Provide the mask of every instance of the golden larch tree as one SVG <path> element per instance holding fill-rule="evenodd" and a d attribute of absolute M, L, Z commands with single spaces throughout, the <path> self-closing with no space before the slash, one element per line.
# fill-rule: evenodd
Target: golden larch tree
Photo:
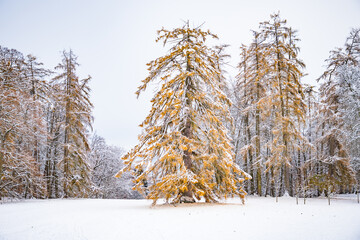
<path fill-rule="evenodd" d="M 290 179 L 290 170 L 292 166 L 292 152 L 301 149 L 302 145 L 301 142 L 306 141 L 300 130 L 300 124 L 304 122 L 306 111 L 306 105 L 304 100 L 303 87 L 300 78 L 304 75 L 302 71 L 305 65 L 298 57 L 299 49 L 296 44 L 298 40 L 296 36 L 296 31 L 286 26 L 286 20 L 282 20 L 278 13 L 271 15 L 271 20 L 260 23 L 261 33 L 266 40 L 267 55 L 268 63 L 267 76 L 269 88 L 269 94 L 274 116 L 274 126 L 272 130 L 273 138 L 271 145 L 271 158 L 267 161 L 268 169 L 274 167 L 275 172 L 282 170 L 285 185 L 285 189 L 290 195 L 294 195 Z"/>
<path fill-rule="evenodd" d="M 262 168 L 264 156 L 262 156 L 261 149 L 261 123 L 271 108 L 268 104 L 266 90 L 266 74 L 267 68 L 266 49 L 264 43 L 264 39 L 260 33 L 253 31 L 253 41 L 249 47 L 243 45 L 241 48 L 241 60 L 238 66 L 239 70 L 237 77 L 236 91 L 240 96 L 239 106 L 236 106 L 241 109 L 241 114 L 243 117 L 243 135 L 245 135 L 245 144 L 240 151 L 246 165 L 249 167 L 250 171 L 246 169 L 245 170 L 249 171 L 253 179 L 250 185 L 250 194 L 256 191 L 259 196 L 263 195 L 261 186 L 262 180 Z"/>
<path fill-rule="evenodd" d="M 41 111 L 41 103 L 33 98 L 32 87 L 32 83 L 37 80 L 41 81 L 41 77 L 34 72 L 40 70 L 39 66 L 34 58 L 33 60 L 33 73 L 32 78 L 28 78 L 31 72 L 28 67 L 29 63 L 25 59 L 21 53 L 13 49 L 4 48 L 0 46 L 0 200 L 2 197 L 23 198 L 41 198 L 44 194 L 44 182 L 40 170 L 40 163 L 39 159 L 35 157 L 33 145 L 34 141 L 41 132 L 39 131 L 34 131 L 34 127 L 43 128 L 44 125 L 40 115 L 36 114 L 37 110 Z"/>
<path fill-rule="evenodd" d="M 62 62 L 55 68 L 63 71 L 53 79 L 54 86 L 60 90 L 55 98 L 59 101 L 63 111 L 63 120 L 62 124 L 63 128 L 62 134 L 63 138 L 63 157 L 59 164 L 62 168 L 63 174 L 63 189 L 65 197 L 87 197 L 91 191 L 92 183 L 90 177 L 90 169 L 88 157 L 88 153 L 90 149 L 88 141 L 88 134 L 93 120 L 92 113 L 92 104 L 89 97 L 90 89 L 88 84 L 91 77 L 81 80 L 76 76 L 77 58 L 70 49 L 69 53 L 64 50 Z"/>
<path fill-rule="evenodd" d="M 203 197 L 208 202 L 214 202 L 223 197 L 238 195 L 243 199 L 246 193 L 241 187 L 241 183 L 250 177 L 235 164 L 233 150 L 227 130 L 221 120 L 231 121 L 229 110 L 231 102 L 224 93 L 224 82 L 220 67 L 221 57 L 216 49 L 204 45 L 207 38 L 218 38 L 209 31 L 203 31 L 199 28 L 191 28 L 187 24 L 181 28 L 177 28 L 171 31 L 163 29 L 159 31 L 157 41 L 163 41 L 164 45 L 170 44 L 171 46 L 168 54 L 148 63 L 149 76 L 143 82 L 136 93 L 138 96 L 152 81 L 159 80 L 161 86 L 151 101 L 152 107 L 149 114 L 141 125 L 143 132 L 139 137 L 139 143 L 123 157 L 125 167 L 115 176 L 119 177 L 125 171 L 132 171 L 136 177 L 134 189 L 147 194 L 147 198 L 153 199 L 154 205 L 159 198 L 172 199 L 172 203 L 185 202 L 195 202 L 195 198 L 199 200 Z M 146 181 L 147 187 L 143 186 Z"/>

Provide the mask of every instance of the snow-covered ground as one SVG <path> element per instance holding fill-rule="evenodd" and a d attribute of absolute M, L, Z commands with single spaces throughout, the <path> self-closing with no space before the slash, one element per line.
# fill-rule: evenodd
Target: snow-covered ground
<path fill-rule="evenodd" d="M 297 206 L 294 198 L 286 197 L 280 198 L 277 204 L 274 198 L 256 197 L 248 197 L 245 205 L 242 205 L 238 199 L 233 199 L 221 204 L 208 204 L 200 203 L 193 205 L 179 205 L 175 207 L 171 205 L 159 205 L 151 208 L 151 201 L 143 200 L 104 200 L 92 199 L 70 200 L 32 200 L 0 204 L 0 240 L 7 240 L 131 240 L 175 240 L 179 239 L 234 240 L 288 239 L 321 240 L 360 240 L 360 204 L 357 203 L 355 195 L 333 199 L 329 207 L 326 198 L 308 199 L 305 206 L 301 200 Z"/>

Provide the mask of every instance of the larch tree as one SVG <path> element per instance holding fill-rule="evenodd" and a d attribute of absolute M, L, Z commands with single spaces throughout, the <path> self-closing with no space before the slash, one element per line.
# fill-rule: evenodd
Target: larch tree
<path fill-rule="evenodd" d="M 263 158 L 261 151 L 261 121 L 267 113 L 270 106 L 267 103 L 266 86 L 266 71 L 267 67 L 265 48 L 263 44 L 264 40 L 258 32 L 253 31 L 254 36 L 253 41 L 249 47 L 242 46 L 241 49 L 242 53 L 241 54 L 242 59 L 238 67 L 240 71 L 237 77 L 237 90 L 240 99 L 238 108 L 242 109 L 241 114 L 243 117 L 243 134 L 245 136 L 245 144 L 241 150 L 243 157 L 250 168 L 250 173 L 256 181 L 256 185 L 252 179 L 250 190 L 250 192 L 256 192 L 260 197 L 262 194 L 262 176 Z"/>
<path fill-rule="evenodd" d="M 359 100 L 359 95 L 356 83 L 354 84 L 353 79 L 357 82 L 356 72 L 360 65 L 360 46 L 359 29 L 353 29 L 345 44 L 345 49 L 337 48 L 330 52 L 330 56 L 326 61 L 328 64 L 327 69 L 319 79 L 323 81 L 320 87 L 320 95 L 321 101 L 320 110 L 318 116 L 319 122 L 318 126 L 319 136 L 317 140 L 318 158 L 318 163 L 321 167 L 322 171 L 316 173 L 313 178 L 312 183 L 328 194 L 338 191 L 342 192 L 353 185 L 355 182 L 355 174 L 350 164 L 351 158 L 349 150 L 350 145 L 348 143 L 352 141 L 350 131 L 355 130 L 347 124 L 349 119 L 347 118 L 351 113 L 351 109 L 355 109 L 354 119 L 358 118 L 358 114 L 356 104 Z M 349 108 L 348 104 L 354 103 L 355 99 L 355 104 Z"/>
<path fill-rule="evenodd" d="M 235 127 L 236 135 L 235 137 L 237 140 L 235 144 L 235 154 L 241 156 L 235 156 L 236 159 L 241 159 L 242 161 L 238 160 L 238 162 L 243 162 L 243 167 L 252 177 L 254 168 L 253 164 L 253 160 L 254 144 L 250 141 L 252 140 L 251 121 L 252 113 L 253 109 L 251 104 L 252 96 L 253 89 L 252 84 L 249 84 L 250 80 L 249 59 L 249 54 L 246 46 L 244 45 L 240 46 L 241 54 L 240 52 L 241 61 L 238 66 L 239 72 L 237 76 L 237 81 L 235 87 L 235 109 L 240 110 L 235 112 L 234 119 L 238 118 Z M 252 178 L 245 186 L 246 191 L 251 194 L 254 192 L 254 183 Z M 243 146 L 239 145 L 243 142 Z"/>
<path fill-rule="evenodd" d="M 50 89 L 49 85 L 46 79 L 51 73 L 50 71 L 44 68 L 42 63 L 38 62 L 36 57 L 32 55 L 27 55 L 25 60 L 25 64 L 26 70 L 24 76 L 27 80 L 29 88 L 29 91 L 31 98 L 30 100 L 31 104 L 28 114 L 32 124 L 31 128 L 32 128 L 34 135 L 33 142 L 29 145 L 33 146 L 32 153 L 33 158 L 40 164 L 44 156 L 41 156 L 41 147 L 46 145 L 47 134 L 46 129 L 46 122 L 44 118 L 44 110 L 47 102 Z"/>
<path fill-rule="evenodd" d="M 62 181 L 64 194 L 65 197 L 87 197 L 91 191 L 92 185 L 90 174 L 90 168 L 88 159 L 88 155 L 90 148 L 88 141 L 88 132 L 91 126 L 93 120 L 92 113 L 92 104 L 89 98 L 90 89 L 88 84 L 91 77 L 81 80 L 76 76 L 77 58 L 70 49 L 69 53 L 64 50 L 62 62 L 55 68 L 63 71 L 53 79 L 54 82 L 58 84 L 60 91 L 57 97 L 63 109 L 63 121 L 62 125 L 63 131 L 63 158 L 59 163 L 62 167 L 63 177 Z"/>
<path fill-rule="evenodd" d="M 322 80 L 326 80 L 331 81 L 333 76 L 336 76 L 336 72 L 338 68 L 345 65 L 354 66 L 358 66 L 360 61 L 359 57 L 360 53 L 360 29 L 352 29 L 350 35 L 347 39 L 345 44 L 345 48 L 335 48 L 335 50 L 330 51 L 330 55 L 328 59 L 324 60 L 328 63 L 326 71 L 317 79 L 318 81 Z"/>
<path fill-rule="evenodd" d="M 286 20 L 282 20 L 278 13 L 271 15 L 271 20 L 260 23 L 260 32 L 266 40 L 267 56 L 268 61 L 267 78 L 268 85 L 270 86 L 270 99 L 274 116 L 274 126 L 272 130 L 273 138 L 271 145 L 271 157 L 266 163 L 269 169 L 274 166 L 275 172 L 281 172 L 285 186 L 285 190 L 292 196 L 293 192 L 290 173 L 292 165 L 292 152 L 301 148 L 300 141 L 306 141 L 300 130 L 300 123 L 304 122 L 306 111 L 306 105 L 304 101 L 303 88 L 300 79 L 303 75 L 302 69 L 306 66 L 298 57 L 299 48 L 296 45 L 297 40 L 295 31 L 286 26 Z"/>
<path fill-rule="evenodd" d="M 63 147 L 63 136 L 62 131 L 64 111 L 63 105 L 60 100 L 62 89 L 60 84 L 53 82 L 50 85 L 50 89 L 48 97 L 48 101 L 47 105 L 45 109 L 46 112 L 45 119 L 47 123 L 47 141 L 45 149 L 44 178 L 45 176 L 47 191 L 47 198 L 59 198 L 61 195 L 60 177 L 61 173 L 61 168 L 59 167 L 59 163 L 62 159 Z"/>
<path fill-rule="evenodd" d="M 336 78 L 339 86 L 342 86 L 336 90 L 339 96 L 340 112 L 343 117 L 344 125 L 344 131 L 347 139 L 345 142 L 347 146 L 349 156 L 352 167 L 355 172 L 358 185 L 358 191 L 359 193 L 360 173 L 360 66 L 344 66 L 338 69 Z"/>
<path fill-rule="evenodd" d="M 297 195 L 302 194 L 304 198 L 308 195 L 314 195 L 312 190 L 309 186 L 309 181 L 313 176 L 316 163 L 317 155 L 315 144 L 316 138 L 316 127 L 318 123 L 317 115 L 319 106 L 318 93 L 315 89 L 315 86 L 304 84 L 304 89 L 305 101 L 307 105 L 306 116 L 306 120 L 302 127 L 303 134 L 307 139 L 307 144 L 303 143 L 302 152 L 303 157 L 299 159 L 297 166 L 298 173 L 297 182 Z"/>
<path fill-rule="evenodd" d="M 317 143 L 318 159 L 317 164 L 321 167 L 322 171 L 316 173 L 311 180 L 312 184 L 320 188 L 320 191 L 325 191 L 327 195 L 338 190 L 338 187 L 343 188 L 350 186 L 354 183 L 354 173 L 350 166 L 350 160 L 347 147 L 345 143 L 346 137 L 344 134 L 344 123 L 343 118 L 344 116 L 340 110 L 339 102 L 339 98 L 337 90 L 337 83 L 333 81 L 331 82 L 326 82 L 321 85 L 320 90 L 321 103 L 318 117 L 319 119 L 319 123 L 318 127 L 319 135 L 317 139 Z"/>
<path fill-rule="evenodd" d="M 9 49 L 0 47 L 0 198 L 5 197 L 21 198 L 42 197 L 44 192 L 42 176 L 40 170 L 40 164 L 34 159 L 33 150 L 33 140 L 37 136 L 33 129 L 36 125 L 39 118 L 34 118 L 33 114 L 35 109 L 36 101 L 34 101 L 29 90 L 31 85 L 31 80 L 27 77 L 30 73 L 22 54 L 14 49 Z"/>
<path fill-rule="evenodd" d="M 251 177 L 235 164 L 233 150 L 227 130 L 221 120 L 226 119 L 230 121 L 229 107 L 231 103 L 222 90 L 224 83 L 221 70 L 219 66 L 220 58 L 216 50 L 205 45 L 207 38 L 218 38 L 209 31 L 203 31 L 199 28 L 190 28 L 187 23 L 184 27 L 175 29 L 171 31 L 163 29 L 159 31 L 157 41 L 163 41 L 164 45 L 171 44 L 170 50 L 168 54 L 148 63 L 149 76 L 143 82 L 136 93 L 138 95 L 153 81 L 159 80 L 160 88 L 152 99 L 152 107 L 149 114 L 140 126 L 144 129 L 139 138 L 139 143 L 123 157 L 125 167 L 115 176 L 119 177 L 126 171 L 132 171 L 136 177 L 134 189 L 143 193 L 147 192 L 147 198 L 153 199 L 154 205 L 159 198 L 172 199 L 172 203 L 185 202 L 195 202 L 195 198 L 199 200 L 203 197 L 208 202 L 214 202 L 223 197 L 238 195 L 243 199 L 246 194 L 241 185 L 244 180 Z M 149 184 L 144 188 L 144 180 Z"/>
<path fill-rule="evenodd" d="M 52 72 L 44 68 L 32 54 L 25 57 L 21 53 L 13 49 L 4 48 L 0 46 L 0 198 L 12 198 L 75 197 L 87 197 L 92 185 L 90 179 L 90 168 L 88 163 L 89 147 L 87 140 L 88 130 L 90 130 L 92 120 L 91 111 L 92 105 L 89 99 L 89 88 L 88 83 L 89 79 L 79 80 L 75 73 L 77 64 L 76 58 L 71 51 L 63 54 L 63 62 L 58 67 L 62 72 L 51 83 L 47 81 Z"/>

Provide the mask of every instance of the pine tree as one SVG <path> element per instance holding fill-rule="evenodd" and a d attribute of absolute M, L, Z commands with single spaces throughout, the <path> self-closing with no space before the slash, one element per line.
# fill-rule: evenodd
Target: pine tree
<path fill-rule="evenodd" d="M 164 45 L 171 44 L 170 51 L 167 55 L 152 61 L 148 64 L 149 75 L 137 91 L 137 95 L 147 87 L 150 82 L 159 80 L 162 85 L 151 101 L 152 107 L 150 113 L 140 126 L 144 128 L 144 132 L 139 136 L 140 143 L 124 156 L 126 166 L 117 174 L 118 178 L 124 171 L 130 171 L 133 167 L 136 178 L 135 189 L 141 192 L 149 191 L 147 197 L 154 200 L 154 205 L 159 198 L 172 199 L 174 203 L 181 202 L 192 202 L 203 197 L 208 202 L 236 194 L 244 199 L 245 193 L 241 187 L 241 183 L 250 177 L 234 163 L 231 143 L 226 129 L 220 118 L 230 120 L 229 113 L 230 102 L 222 90 L 224 83 L 219 66 L 220 60 L 219 56 L 215 50 L 206 46 L 205 42 L 207 38 L 218 38 L 208 31 L 203 31 L 199 28 L 190 28 L 188 24 L 183 27 L 170 31 L 163 29 L 158 32 L 159 36 L 157 41 L 163 41 Z M 145 190 L 143 183 L 145 180 L 149 183 Z"/>
<path fill-rule="evenodd" d="M 90 175 L 90 168 L 87 155 L 90 150 L 87 137 L 89 128 L 91 128 L 92 120 L 91 110 L 93 106 L 89 98 L 90 89 L 88 85 L 90 77 L 81 80 L 76 76 L 77 58 L 70 49 L 69 53 L 64 50 L 62 62 L 55 68 L 63 71 L 53 79 L 57 83 L 61 93 L 57 97 L 63 109 L 63 157 L 59 164 L 62 166 L 63 178 L 62 183 L 65 197 L 87 197 L 91 190 L 92 185 Z"/>

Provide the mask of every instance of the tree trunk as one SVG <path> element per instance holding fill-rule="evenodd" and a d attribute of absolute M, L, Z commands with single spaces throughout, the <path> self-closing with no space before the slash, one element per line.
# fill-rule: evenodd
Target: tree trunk
<path fill-rule="evenodd" d="M 51 190 L 51 185 L 50 170 L 51 168 L 50 163 L 50 159 L 49 155 L 51 154 L 47 154 L 47 158 L 45 162 L 44 175 L 46 183 L 46 188 L 47 198 L 50 198 L 52 193 Z M 48 152 L 50 151 L 49 149 Z"/>
<path fill-rule="evenodd" d="M 255 192 L 254 189 L 254 173 L 253 168 L 254 170 L 253 163 L 253 157 L 251 149 L 249 147 L 248 152 L 248 166 L 250 171 L 249 171 L 252 178 L 250 181 L 250 185 L 249 194 L 253 194 Z M 246 114 L 245 119 L 245 126 L 247 137 L 247 145 L 250 145 L 251 143 L 251 134 L 249 124 L 249 114 Z"/>
<path fill-rule="evenodd" d="M 46 182 L 47 197 L 50 198 L 52 197 L 51 176 L 51 172 L 52 168 L 51 164 L 52 152 L 53 147 L 54 139 L 49 139 L 53 136 L 54 124 L 54 118 L 55 120 L 54 113 L 52 112 L 50 112 L 51 117 L 50 118 L 49 127 L 49 131 L 48 133 L 50 137 L 48 137 L 47 142 L 47 147 L 46 158 L 45 162 L 44 175 Z M 51 109 L 48 111 L 52 111 Z"/>
<path fill-rule="evenodd" d="M 185 121 L 185 125 L 183 130 L 182 135 L 190 139 L 192 138 L 191 119 L 191 110 L 192 104 L 188 91 L 186 91 L 186 107 L 190 110 L 186 113 L 187 115 Z M 183 192 L 181 198 L 180 197 L 180 202 L 187 203 L 194 203 L 195 201 L 194 196 L 193 198 L 192 186 L 188 183 L 187 190 Z M 192 171 L 193 164 L 192 163 L 192 154 L 188 149 L 184 151 L 183 158 L 184 164 L 187 170 L 188 171 Z M 187 53 L 186 58 L 186 71 L 191 73 L 192 69 L 190 58 L 190 53 Z M 192 84 L 192 80 L 190 76 L 187 76 L 185 81 L 186 81 L 187 90 L 191 88 Z M 186 38 L 190 41 L 190 35 Z"/>
<path fill-rule="evenodd" d="M 257 169 L 257 192 L 258 196 L 262 196 L 262 175 L 260 151 L 260 109 L 258 104 L 256 105 L 255 122 L 255 130 L 256 134 L 255 147 L 255 156 L 257 164 L 256 163 Z M 257 72 L 256 87 L 256 100 L 259 101 L 260 99 L 260 87 L 259 80 L 260 76 L 259 70 L 260 72 L 259 61 L 259 54 L 257 50 L 256 53 L 256 68 Z M 256 49 L 258 49 L 257 37 L 256 40 Z"/>
<path fill-rule="evenodd" d="M 269 176 L 269 172 L 268 170 L 265 174 L 266 183 L 265 196 L 265 197 L 269 195 L 271 195 L 270 192 L 270 183 L 271 185 Z"/>
<path fill-rule="evenodd" d="M 244 168 L 246 172 L 249 172 L 248 165 L 247 154 L 245 154 L 244 157 Z M 248 194 L 249 192 L 250 187 L 250 183 L 249 181 L 246 181 L 245 185 L 244 183 L 244 189 Z"/>
<path fill-rule="evenodd" d="M 270 189 L 271 193 L 271 196 L 273 197 L 277 196 L 276 195 L 275 191 L 276 193 L 275 184 L 275 179 L 273 167 L 271 167 L 271 185 Z"/>
<path fill-rule="evenodd" d="M 194 203 L 195 201 L 193 194 L 191 185 L 188 185 L 187 190 L 183 192 L 181 197 L 180 200 L 181 203 Z M 185 166 L 188 171 L 192 171 L 192 164 L 191 153 L 189 150 L 185 150 L 184 153 L 183 157 L 184 163 Z M 186 123 L 183 135 L 190 139 L 191 136 L 191 124 L 189 118 Z"/>
<path fill-rule="evenodd" d="M 256 121 L 255 128 L 256 134 L 255 149 L 255 153 L 257 172 L 257 179 L 256 177 L 257 185 L 257 192 L 258 196 L 262 196 L 262 172 L 261 165 L 260 146 L 260 110 L 258 106 L 257 105 L 256 114 Z M 259 98 L 259 91 L 258 86 L 257 90 L 258 100 Z"/>
<path fill-rule="evenodd" d="M 2 151 L 2 149 L 0 149 L 0 200 L 2 199 L 1 188 L 2 179 L 3 175 L 3 166 L 4 162 L 3 158 L 4 160 L 4 155 Z"/>
<path fill-rule="evenodd" d="M 289 158 L 288 153 L 288 148 L 287 129 L 287 125 L 283 123 L 282 126 L 282 137 L 283 143 L 285 147 L 284 152 L 284 157 L 286 162 L 283 165 L 283 169 L 284 173 L 281 173 L 281 177 L 284 177 L 285 189 L 288 192 L 290 192 L 289 171 L 288 167 L 287 162 Z M 282 68 L 280 63 L 282 59 L 280 53 L 281 52 L 277 52 L 277 79 L 279 87 L 281 117 L 285 119 L 286 113 L 285 115 L 286 111 L 284 100 L 283 84 L 281 78 L 281 74 Z M 278 50 L 280 48 L 279 44 L 277 28 L 275 25 L 275 36 L 276 46 Z"/>

